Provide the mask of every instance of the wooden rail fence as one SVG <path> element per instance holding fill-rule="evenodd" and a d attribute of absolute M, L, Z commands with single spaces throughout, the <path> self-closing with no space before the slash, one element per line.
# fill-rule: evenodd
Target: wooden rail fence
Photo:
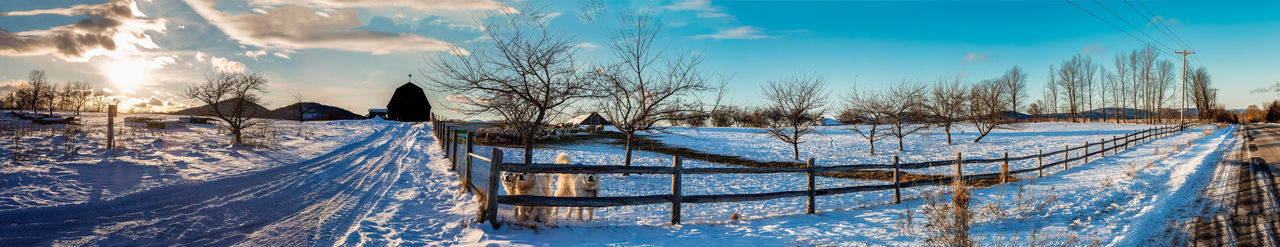
<path fill-rule="evenodd" d="M 482 195 L 484 200 L 480 222 L 488 221 L 495 230 L 501 226 L 496 212 L 499 204 L 524 206 L 567 207 L 601 207 L 626 206 L 671 203 L 671 224 L 681 224 L 681 204 L 694 203 L 717 203 L 754 201 L 807 196 L 806 214 L 816 214 L 816 197 L 870 191 L 893 190 L 895 203 L 901 203 L 901 189 L 906 188 L 952 183 L 954 176 L 934 179 L 901 182 L 899 173 L 904 169 L 919 169 L 944 166 L 954 166 L 957 174 L 967 181 L 998 178 L 1001 183 L 1008 183 L 1008 176 L 1036 171 L 1038 177 L 1043 177 L 1045 169 L 1060 165 L 1067 171 L 1071 162 L 1087 163 L 1090 156 L 1104 157 L 1109 152 L 1113 155 L 1136 145 L 1185 130 L 1185 125 L 1146 129 L 1094 143 L 1086 142 L 1076 147 L 1064 146 L 1062 150 L 1047 152 L 1040 150 L 1035 154 L 1010 158 L 1006 152 L 1002 158 L 964 159 L 961 153 L 956 153 L 956 159 L 902 164 L 895 154 L 892 164 L 866 164 L 818 166 L 813 158 L 807 159 L 805 167 L 749 168 L 728 167 L 720 168 L 683 168 L 681 156 L 674 156 L 672 167 L 601 165 L 570 165 L 535 163 L 529 164 L 504 162 L 502 149 L 492 148 L 488 157 L 475 153 L 473 138 L 469 131 L 458 132 L 452 126 L 433 120 L 433 131 L 453 169 L 459 173 L 464 190 Z M 500 172 L 551 174 L 652 174 L 671 175 L 671 193 L 656 195 L 589 197 L 566 197 L 515 195 L 498 195 Z M 690 174 L 770 174 L 775 173 L 806 173 L 808 178 L 807 187 L 799 190 L 741 194 L 707 195 L 682 195 L 683 176 Z M 874 169 L 893 169 L 892 184 L 851 186 L 845 187 L 816 189 L 815 176 L 824 173 Z M 1001 163 L 1000 173 L 963 174 L 963 165 L 997 163 Z M 473 162 L 477 159 L 490 163 L 484 187 L 473 184 Z M 1010 170 L 1008 162 L 1036 159 L 1036 167 Z M 1060 155 L 1063 159 L 1045 164 L 1044 159 Z M 1082 155 L 1072 157 L 1072 152 L 1082 150 Z M 458 156 L 462 156 L 462 167 L 458 167 Z M 459 142 L 459 135 L 466 139 Z"/>

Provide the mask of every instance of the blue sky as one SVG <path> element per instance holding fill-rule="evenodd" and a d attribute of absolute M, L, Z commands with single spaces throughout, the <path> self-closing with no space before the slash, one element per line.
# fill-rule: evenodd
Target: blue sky
<path fill-rule="evenodd" d="M 430 1 L 379 0 L 357 1 L 321 0 L 143 0 L 133 1 L 6 0 L 0 9 L 0 72 L 0 91 L 23 79 L 30 69 L 45 69 L 53 81 L 83 80 L 141 99 L 156 98 L 172 107 L 192 102 L 175 96 L 183 87 L 214 71 L 256 71 L 271 79 L 268 108 L 292 103 L 293 95 L 363 113 L 367 108 L 382 108 L 394 88 L 408 80 L 410 72 L 418 82 L 432 75 L 423 59 L 459 55 L 448 52 L 450 43 L 466 48 L 488 45 L 481 37 L 479 22 L 508 7 L 499 2 L 450 0 Z M 660 45 L 672 51 L 699 51 L 705 54 L 704 70 L 731 76 L 728 99 L 736 105 L 758 105 L 760 83 L 790 73 L 815 73 L 825 77 L 833 96 L 840 96 L 852 87 L 875 88 L 905 80 L 928 80 L 961 76 L 970 82 L 993 77 L 1016 65 L 1030 75 L 1029 95 L 1039 97 L 1049 66 L 1082 52 L 1108 64 L 1116 53 L 1140 48 L 1145 44 L 1062 1 L 678 1 L 607 1 L 602 21 L 590 24 L 580 18 L 580 1 L 535 2 L 560 15 L 551 20 L 552 28 L 574 35 L 583 45 L 579 55 L 585 61 L 607 61 L 607 34 L 619 9 L 653 8 L 665 26 Z M 1280 64 L 1280 1 L 1072 1 L 1146 41 L 1146 37 L 1098 5 L 1105 6 L 1156 40 L 1174 49 L 1183 48 L 1157 29 L 1161 21 L 1199 54 L 1188 58 L 1193 66 L 1207 66 L 1228 108 L 1239 108 L 1276 98 Z M 98 38 L 59 43 L 65 33 Z M 1165 53 L 1160 58 L 1180 62 L 1170 50 L 1158 45 Z M 1158 19 L 1138 14 L 1144 4 Z M 436 103 L 445 97 L 428 92 Z"/>

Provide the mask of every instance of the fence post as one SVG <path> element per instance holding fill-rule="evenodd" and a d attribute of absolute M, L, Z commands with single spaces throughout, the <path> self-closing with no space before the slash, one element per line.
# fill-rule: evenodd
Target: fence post
<path fill-rule="evenodd" d="M 1064 160 L 1063 164 L 1064 168 L 1064 171 L 1069 169 L 1069 145 L 1064 145 Z"/>
<path fill-rule="evenodd" d="M 501 150 L 497 148 L 493 148 L 492 151 L 489 176 L 488 181 L 488 187 L 485 189 L 487 198 L 485 208 L 486 219 L 488 219 L 493 229 L 497 230 L 500 226 L 497 217 L 497 201 L 498 181 L 500 178 L 500 167 L 503 163 L 503 154 Z"/>
<path fill-rule="evenodd" d="M 1006 151 L 1003 156 L 1003 163 L 1001 167 L 1001 183 L 1003 184 L 1008 182 L 1008 175 L 1009 167 L 1008 154 Z"/>
<path fill-rule="evenodd" d="M 957 178 L 959 179 L 963 179 L 963 175 L 962 166 L 963 162 L 961 153 L 957 151 L 955 163 L 956 163 L 956 168 L 955 173 Z"/>
<path fill-rule="evenodd" d="M 473 140 L 472 136 L 468 130 L 467 132 L 467 138 L 465 141 L 465 151 L 464 162 L 465 168 L 464 174 L 465 180 L 468 186 L 472 182 L 473 174 L 472 176 L 473 170 L 472 166 L 473 160 L 470 155 L 473 151 Z M 470 185 L 466 189 L 470 190 Z"/>
<path fill-rule="evenodd" d="M 450 139 L 449 147 L 450 152 L 450 156 L 449 156 L 451 164 L 455 167 L 457 166 L 458 154 L 458 147 L 459 141 L 457 136 L 458 132 L 457 130 L 451 130 L 449 139 Z"/>
<path fill-rule="evenodd" d="M 682 189 L 682 159 L 678 156 L 673 156 L 673 172 L 671 188 L 671 225 L 677 225 L 681 224 L 681 211 Z"/>
<path fill-rule="evenodd" d="M 1088 152 L 1090 144 L 1086 141 L 1083 147 L 1083 160 L 1082 164 L 1087 163 L 1089 158 L 1089 152 Z"/>
<path fill-rule="evenodd" d="M 1107 150 L 1105 146 L 1105 138 L 1101 138 L 1099 143 L 1100 147 L 1100 153 L 1102 158 L 1105 158 L 1106 152 Z"/>
<path fill-rule="evenodd" d="M 808 174 L 808 206 L 806 212 L 808 214 L 815 214 L 815 169 L 814 158 L 810 158 L 807 160 Z"/>
<path fill-rule="evenodd" d="M 1038 165 L 1037 164 L 1038 170 L 1038 177 L 1043 177 L 1043 151 L 1042 149 L 1038 149 L 1038 153 L 1037 157 Z"/>
<path fill-rule="evenodd" d="M 448 158 L 452 156 L 452 152 L 451 152 L 449 143 L 451 139 L 451 135 L 450 134 L 452 131 L 451 127 L 446 126 L 442 134 L 443 134 L 444 147 L 442 148 L 446 151 L 445 155 L 447 159 Z"/>
<path fill-rule="evenodd" d="M 900 203 L 901 199 L 900 195 L 900 188 L 899 161 L 899 156 L 895 155 L 893 157 L 893 171 L 894 193 L 894 203 L 896 204 Z"/>

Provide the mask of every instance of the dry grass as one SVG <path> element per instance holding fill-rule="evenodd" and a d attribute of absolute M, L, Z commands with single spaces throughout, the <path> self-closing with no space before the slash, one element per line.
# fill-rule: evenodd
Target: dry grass
<path fill-rule="evenodd" d="M 926 202 L 923 212 L 927 220 L 924 226 L 924 242 L 930 246 L 972 246 L 976 244 L 969 234 L 970 225 L 973 220 L 974 215 L 970 208 L 973 204 L 971 192 L 963 179 L 955 179 L 951 186 L 952 197 L 949 201 L 943 200 L 941 194 L 925 197 Z"/>

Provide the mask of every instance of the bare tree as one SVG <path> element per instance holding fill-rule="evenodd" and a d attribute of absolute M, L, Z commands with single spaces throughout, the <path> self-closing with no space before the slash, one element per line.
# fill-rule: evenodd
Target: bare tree
<path fill-rule="evenodd" d="M 711 111 L 710 116 L 711 125 L 715 127 L 729 127 L 735 125 L 734 116 L 740 111 L 735 107 L 719 107 Z"/>
<path fill-rule="evenodd" d="M 1032 122 L 1035 122 L 1038 117 L 1042 114 L 1043 114 L 1043 111 L 1040 106 L 1040 105 L 1044 104 L 1042 100 L 1038 100 L 1034 103 L 1030 104 L 1028 108 L 1028 112 L 1031 116 L 1032 118 Z"/>
<path fill-rule="evenodd" d="M 1160 114 L 1160 118 L 1164 119 L 1169 116 L 1164 116 L 1164 108 L 1166 103 L 1173 98 L 1171 90 L 1173 90 L 1176 75 L 1174 71 L 1174 64 L 1167 60 L 1162 60 L 1156 63 L 1156 71 L 1153 84 L 1155 88 L 1154 92 L 1155 102 L 1155 108 Z"/>
<path fill-rule="evenodd" d="M 714 89 L 710 82 L 710 77 L 699 70 L 701 58 L 697 53 L 684 51 L 668 53 L 654 46 L 662 27 L 661 23 L 655 20 L 651 12 L 621 13 L 621 27 L 611 33 L 610 47 L 617 62 L 609 66 L 597 70 L 594 91 L 604 92 L 597 105 L 597 109 L 625 136 L 625 154 L 624 165 L 630 166 L 632 158 L 632 143 L 636 132 L 662 131 L 663 127 L 655 125 L 664 120 L 674 124 L 681 122 L 692 127 L 699 127 L 705 124 L 706 114 L 701 111 L 701 103 L 697 97 Z"/>
<path fill-rule="evenodd" d="M 93 90 L 86 81 L 78 81 L 74 82 L 70 82 L 67 86 L 66 94 L 68 95 L 66 106 L 68 110 L 73 110 L 77 116 L 81 114 L 80 113 L 92 98 Z"/>
<path fill-rule="evenodd" d="M 812 75 L 791 75 L 768 81 L 767 85 L 762 88 L 763 96 L 766 101 L 765 110 L 764 133 L 793 146 L 793 158 L 799 161 L 798 150 L 798 145 L 804 142 L 800 139 L 813 132 L 822 115 L 822 109 L 827 102 L 823 77 Z"/>
<path fill-rule="evenodd" d="M 1023 99 L 1019 97 L 1025 97 L 1025 93 L 1027 85 L 1027 76 L 1018 66 L 1014 66 L 1004 74 L 1000 81 L 1002 85 L 1008 92 L 1008 98 L 1015 123 L 1017 120 L 1018 109 L 1021 105 Z"/>
<path fill-rule="evenodd" d="M 886 137 L 884 129 L 880 129 L 880 125 L 885 124 L 890 118 L 883 109 L 888 108 L 889 102 L 893 100 L 884 95 L 858 91 L 856 86 L 845 99 L 845 109 L 841 114 L 843 121 L 853 124 L 848 129 L 858 134 L 868 141 L 870 154 L 875 155 L 875 142 Z"/>
<path fill-rule="evenodd" d="M 206 104 L 214 114 L 218 118 L 225 122 L 232 135 L 234 144 L 244 144 L 242 137 L 243 130 L 259 125 L 267 123 L 267 120 L 255 117 L 266 112 L 260 112 L 260 107 L 254 107 L 263 103 L 259 93 L 265 93 L 265 85 L 268 81 L 259 73 L 215 73 L 207 75 L 205 82 L 189 85 L 185 92 L 185 97 L 199 101 Z"/>
<path fill-rule="evenodd" d="M 1113 101 L 1113 105 L 1118 108 L 1115 114 L 1116 122 L 1119 123 L 1122 117 L 1126 118 L 1130 117 L 1126 109 L 1129 95 L 1128 91 L 1130 86 L 1128 82 L 1130 77 L 1128 75 L 1130 70 L 1127 66 L 1127 57 L 1123 55 L 1125 53 L 1119 53 L 1114 57 L 1115 73 L 1111 76 L 1112 83 Z M 1123 116 L 1119 114 L 1124 114 Z"/>
<path fill-rule="evenodd" d="M 1091 58 L 1081 54 L 1077 54 L 1070 59 L 1063 61 L 1057 72 L 1057 87 L 1062 89 L 1061 93 L 1066 102 L 1066 106 L 1072 122 L 1078 122 L 1079 113 L 1085 100 L 1087 74 L 1093 66 Z"/>
<path fill-rule="evenodd" d="M 1049 79 L 1046 84 L 1046 88 L 1043 93 L 1045 94 L 1044 98 L 1046 103 L 1043 107 L 1047 113 L 1051 113 L 1054 120 L 1058 118 L 1059 103 L 1058 98 L 1059 92 L 1058 87 L 1056 81 L 1056 76 L 1057 74 L 1052 64 L 1049 69 Z"/>
<path fill-rule="evenodd" d="M 1087 121 L 1094 121 L 1096 117 L 1093 111 L 1094 109 L 1094 89 L 1097 84 L 1095 78 L 1100 65 L 1095 65 L 1092 63 L 1092 59 L 1089 59 L 1087 64 L 1082 69 L 1080 86 L 1082 87 L 1082 94 L 1083 99 L 1081 103 L 1084 107 L 1083 111 L 1088 113 Z"/>
<path fill-rule="evenodd" d="M 593 83 L 581 72 L 575 58 L 577 42 L 570 36 L 548 29 L 545 22 L 550 19 L 545 9 L 526 6 L 520 10 L 502 12 L 505 18 L 495 18 L 485 24 L 484 35 L 490 39 L 491 46 L 478 48 L 470 52 L 470 56 L 441 56 L 429 63 L 440 76 L 432 79 L 437 89 L 450 94 L 460 106 L 454 109 L 465 114 L 494 114 L 499 116 L 520 135 L 524 146 L 524 162 L 531 164 L 533 145 L 540 131 L 555 115 L 563 112 L 564 108 L 576 100 L 594 96 L 590 89 Z M 454 52 L 464 54 L 469 52 L 455 46 Z"/>
<path fill-rule="evenodd" d="M 1106 95 L 1110 88 L 1113 83 L 1113 75 L 1104 68 L 1099 65 L 1100 74 L 1098 91 L 1099 95 L 1099 101 L 1100 109 L 1099 113 L 1103 116 L 1101 116 L 1103 122 L 1107 122 L 1107 113 L 1108 103 Z"/>
<path fill-rule="evenodd" d="M 298 121 L 301 122 L 305 122 L 305 113 L 306 111 L 304 101 L 305 103 L 302 93 L 294 93 L 293 98 L 297 107 L 298 113 Z"/>
<path fill-rule="evenodd" d="M 884 110 L 889 117 L 890 129 L 888 129 L 888 133 L 898 139 L 899 151 L 904 151 L 903 139 L 908 136 L 928 126 L 923 124 L 923 109 L 924 103 L 920 101 L 924 99 L 926 86 L 905 80 L 890 87 L 885 93 L 892 99 Z"/>
<path fill-rule="evenodd" d="M 986 80 L 982 82 L 972 86 L 969 95 L 969 105 L 967 113 L 978 131 L 979 135 L 973 142 L 978 142 L 993 130 L 1007 124 L 1002 113 L 1007 103 L 1003 94 L 1006 92 L 998 82 L 994 80 Z"/>
<path fill-rule="evenodd" d="M 33 113 L 37 112 L 41 104 L 52 100 L 52 88 L 47 79 L 46 73 L 42 70 L 32 70 L 29 74 L 21 97 L 25 103 L 27 107 L 29 107 Z"/>
<path fill-rule="evenodd" d="M 1198 67 L 1190 70 L 1188 77 L 1190 83 L 1192 97 L 1200 119 L 1211 119 L 1213 116 L 1209 113 L 1216 104 L 1216 95 L 1215 91 L 1212 87 L 1212 81 L 1211 77 L 1208 73 L 1206 68 L 1202 67 Z"/>
<path fill-rule="evenodd" d="M 968 101 L 966 101 L 968 89 L 958 77 L 951 80 L 943 79 L 939 79 L 929 90 L 925 96 L 927 99 L 924 109 L 934 117 L 936 125 L 943 128 L 947 138 L 947 144 L 952 144 L 951 128 L 956 123 L 963 120 Z"/>

